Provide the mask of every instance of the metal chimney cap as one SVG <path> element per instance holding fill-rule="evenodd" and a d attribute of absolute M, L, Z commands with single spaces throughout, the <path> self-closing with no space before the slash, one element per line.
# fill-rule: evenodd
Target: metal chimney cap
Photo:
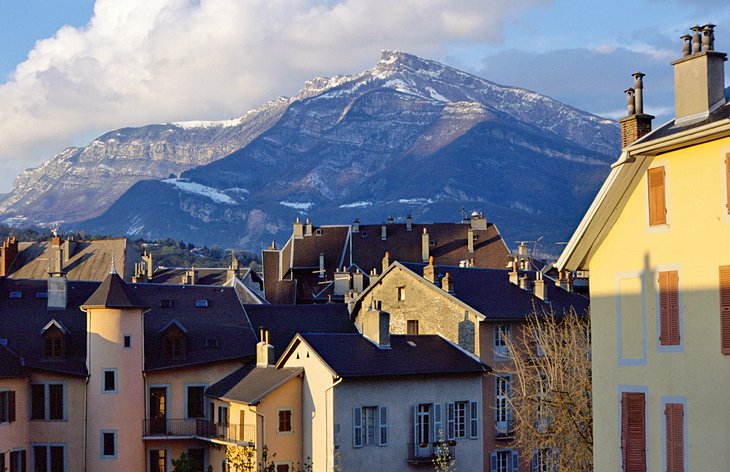
<path fill-rule="evenodd" d="M 698 26 L 700 25 L 696 25 L 689 28 L 693 31 L 698 32 L 702 30 L 702 27 Z"/>
<path fill-rule="evenodd" d="M 701 27 L 704 29 L 711 29 L 709 30 L 715 29 L 713 28 L 717 26 L 716 25 L 711 23 L 708 23 Z"/>
<path fill-rule="evenodd" d="M 636 90 L 632 87 L 625 90 L 623 91 L 628 95 L 632 95 L 635 91 Z"/>
<path fill-rule="evenodd" d="M 691 40 L 692 36 L 688 34 L 683 34 L 685 35 L 680 36 L 680 39 L 687 40 Z"/>
<path fill-rule="evenodd" d="M 639 71 L 632 73 L 631 75 L 635 78 L 642 78 L 646 76 L 647 75 Z"/>

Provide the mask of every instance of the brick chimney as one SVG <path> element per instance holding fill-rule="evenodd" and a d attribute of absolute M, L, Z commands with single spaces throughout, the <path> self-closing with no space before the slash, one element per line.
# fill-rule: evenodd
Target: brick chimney
<path fill-rule="evenodd" d="M 686 34 L 681 37 L 683 45 L 683 57 L 673 62 L 674 70 L 675 98 L 675 118 L 676 122 L 690 121 L 703 118 L 726 102 L 725 95 L 724 63 L 727 58 L 726 54 L 714 50 L 714 24 L 707 24 L 701 27 L 697 25 L 691 28 L 693 35 Z"/>
<path fill-rule="evenodd" d="M 646 75 L 638 71 L 633 74 L 634 80 L 634 87 L 626 90 L 628 112 L 627 116 L 619 120 L 621 128 L 621 139 L 622 149 L 626 147 L 651 132 L 654 116 L 643 113 L 643 77 Z"/>
<path fill-rule="evenodd" d="M 18 243 L 15 236 L 9 236 L 2 244 L 0 251 L 0 276 L 8 276 L 10 272 L 10 269 L 18 254 Z"/>
<path fill-rule="evenodd" d="M 385 272 L 390 265 L 390 263 L 389 252 L 386 251 L 384 256 L 382 260 L 382 273 L 386 273 Z"/>
<path fill-rule="evenodd" d="M 428 265 L 425 266 L 423 270 L 423 277 L 427 280 L 432 283 L 436 283 L 436 278 L 437 274 L 434 265 L 434 260 L 433 256 L 430 256 Z"/>
<path fill-rule="evenodd" d="M 429 260 L 430 244 L 429 234 L 428 233 L 426 228 L 423 229 L 422 240 L 422 261 L 425 262 Z"/>

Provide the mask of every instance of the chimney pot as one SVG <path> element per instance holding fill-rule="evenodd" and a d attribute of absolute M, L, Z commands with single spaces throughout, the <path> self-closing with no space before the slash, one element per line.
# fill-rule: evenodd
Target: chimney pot
<path fill-rule="evenodd" d="M 643 114 L 643 77 L 646 75 L 641 72 L 636 72 L 632 75 L 634 78 L 634 86 L 635 104 L 635 108 L 636 114 Z"/>
<path fill-rule="evenodd" d="M 394 222 L 394 217 L 391 215 L 390 214 L 387 218 L 387 224 L 393 224 Z"/>
<path fill-rule="evenodd" d="M 636 114 L 635 101 L 634 89 L 633 88 L 629 88 L 624 91 L 625 92 L 627 96 L 627 100 L 628 116 L 630 117 Z"/>
<path fill-rule="evenodd" d="M 432 283 L 436 283 L 436 279 L 437 275 L 434 265 L 434 260 L 433 256 L 429 256 L 429 264 L 424 267 L 423 271 L 423 275 L 425 279 Z"/>
<path fill-rule="evenodd" d="M 262 327 L 260 329 L 260 341 L 256 347 L 256 367 L 269 367 L 274 365 L 275 358 L 274 347 L 269 342 L 269 332 Z"/>
<path fill-rule="evenodd" d="M 409 214 L 406 218 L 406 230 L 408 231 L 412 231 L 413 219 L 411 215 Z"/>
<path fill-rule="evenodd" d="M 468 252 L 470 253 L 474 253 L 474 230 L 470 227 L 469 226 L 467 233 L 467 238 Z"/>
<path fill-rule="evenodd" d="M 702 28 L 698 25 L 694 25 L 691 29 L 693 32 L 692 39 L 692 43 L 693 49 L 695 54 L 702 52 L 702 43 L 701 34 Z"/>
<path fill-rule="evenodd" d="M 714 29 L 715 25 L 708 23 L 702 27 L 703 41 L 703 46 L 704 50 L 709 51 L 714 51 Z"/>
<path fill-rule="evenodd" d="M 690 35 L 686 34 L 682 36 L 681 37 L 683 44 L 683 56 L 690 56 L 692 53 L 692 38 Z"/>
<path fill-rule="evenodd" d="M 358 218 L 355 218 L 353 222 L 352 228 L 352 232 L 357 233 L 359 232 L 359 229 L 360 223 Z"/>
<path fill-rule="evenodd" d="M 425 262 L 429 260 L 430 246 L 430 241 L 428 233 L 426 228 L 423 228 L 422 241 L 422 261 Z"/>

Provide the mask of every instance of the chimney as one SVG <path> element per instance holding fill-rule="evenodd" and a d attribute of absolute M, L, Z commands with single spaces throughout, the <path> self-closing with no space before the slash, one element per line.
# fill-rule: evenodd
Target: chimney
<path fill-rule="evenodd" d="M 355 273 L 353 275 L 353 289 L 358 295 L 362 293 L 364 289 L 364 275 L 358 268 Z"/>
<path fill-rule="evenodd" d="M 325 268 L 324 253 L 320 253 L 319 258 L 319 278 L 325 278 Z"/>
<path fill-rule="evenodd" d="M 379 277 L 375 268 L 373 268 L 370 273 L 369 277 L 370 283 L 370 285 L 373 285 L 378 281 Z"/>
<path fill-rule="evenodd" d="M 299 218 L 297 217 L 293 225 L 293 236 L 295 239 L 299 239 L 303 238 L 303 224 L 301 223 Z"/>
<path fill-rule="evenodd" d="M 193 265 L 191 269 L 187 270 L 185 274 L 183 275 L 182 282 L 184 284 L 195 285 L 197 273 Z"/>
<path fill-rule="evenodd" d="M 468 250 L 469 254 L 474 252 L 474 231 L 472 227 L 469 227 L 468 230 L 467 238 Z"/>
<path fill-rule="evenodd" d="M 519 258 L 516 256 L 513 257 L 512 266 L 512 270 L 509 275 L 510 284 L 511 283 L 515 285 L 519 285 L 519 272 L 518 274 Z"/>
<path fill-rule="evenodd" d="M 406 230 L 410 232 L 413 228 L 413 219 L 411 215 L 409 214 L 406 218 Z"/>
<path fill-rule="evenodd" d="M 541 271 L 536 271 L 536 279 L 534 282 L 534 292 L 535 296 L 546 302 L 550 301 L 549 300 L 548 293 L 548 286 L 545 282 L 543 274 Z"/>
<path fill-rule="evenodd" d="M 304 236 L 312 236 L 312 225 L 309 218 L 306 218 L 306 220 L 304 228 Z"/>
<path fill-rule="evenodd" d="M 559 277 L 555 284 L 557 286 L 569 292 L 572 291 L 572 276 L 570 271 L 563 270 L 559 272 Z"/>
<path fill-rule="evenodd" d="M 449 293 L 454 293 L 454 285 L 453 281 L 452 281 L 449 273 L 447 272 L 443 278 L 441 280 L 441 288 L 445 291 Z"/>
<path fill-rule="evenodd" d="M 475 230 L 487 230 L 487 221 L 482 212 L 478 212 L 474 211 L 471 215 L 470 222 L 471 228 Z"/>
<path fill-rule="evenodd" d="M 352 228 L 352 232 L 355 233 L 359 233 L 360 229 L 360 223 L 358 218 L 357 218 L 353 221 Z"/>
<path fill-rule="evenodd" d="M 621 128 L 621 137 L 622 149 L 626 147 L 651 132 L 653 116 L 643 113 L 643 77 L 646 75 L 640 72 L 636 72 L 632 75 L 634 79 L 634 86 L 625 90 L 627 97 L 627 105 L 628 111 L 627 116 L 619 120 Z"/>
<path fill-rule="evenodd" d="M 381 240 L 386 240 L 387 238 L 387 229 L 386 225 L 382 225 L 381 228 Z"/>
<path fill-rule="evenodd" d="M 529 270 L 529 263 L 528 248 L 525 242 L 521 242 L 518 248 L 519 261 L 518 262 L 519 268 L 523 270 Z"/>
<path fill-rule="evenodd" d="M 57 236 L 53 236 L 51 240 L 51 249 L 50 268 L 49 272 L 51 276 L 60 276 L 63 272 L 63 252 L 61 238 Z"/>
<path fill-rule="evenodd" d="M 436 271 L 434 265 L 434 260 L 433 256 L 430 256 L 428 265 L 425 266 L 423 270 L 423 277 L 427 280 L 432 283 L 436 283 Z"/>
<path fill-rule="evenodd" d="M 12 265 L 18 254 L 18 243 L 15 236 L 8 236 L 0 249 L 0 276 L 8 276 Z"/>
<path fill-rule="evenodd" d="M 256 367 L 270 367 L 274 365 L 275 359 L 274 346 L 269 343 L 269 332 L 264 327 L 260 327 L 260 340 L 257 344 L 256 349 Z"/>
<path fill-rule="evenodd" d="M 389 326 L 390 318 L 389 313 L 380 309 L 380 302 L 376 302 L 377 308 L 371 306 L 365 313 L 363 319 L 363 330 L 362 334 L 371 341 L 378 345 L 382 349 L 386 349 L 390 348 L 390 339 Z"/>
<path fill-rule="evenodd" d="M 142 259 L 145 265 L 145 267 L 147 275 L 147 279 L 150 280 L 152 279 L 154 271 L 153 264 L 153 258 L 152 254 L 145 251 L 142 256 Z"/>
<path fill-rule="evenodd" d="M 532 291 L 532 282 L 530 278 L 527 274 L 524 274 L 523 276 L 519 278 L 519 284 L 520 288 L 526 291 Z"/>
<path fill-rule="evenodd" d="M 64 272 L 58 274 L 50 274 L 47 283 L 47 294 L 48 292 L 47 305 L 48 309 L 67 309 L 67 280 Z"/>
<path fill-rule="evenodd" d="M 232 282 L 234 278 L 238 276 L 239 270 L 239 264 L 238 260 L 234 251 L 231 251 L 231 263 L 227 270 L 227 282 Z"/>
<path fill-rule="evenodd" d="M 393 224 L 394 222 L 394 217 L 391 215 L 390 214 L 387 218 L 386 223 L 389 224 Z"/>
<path fill-rule="evenodd" d="M 381 262 L 382 272 L 380 273 L 385 273 L 385 272 L 390 265 L 390 263 L 389 252 L 386 251 L 384 256 Z"/>
<path fill-rule="evenodd" d="M 63 243 L 62 249 L 63 251 L 63 266 L 65 267 L 68 263 L 72 255 L 75 250 L 77 245 L 76 241 L 69 237 Z"/>
<path fill-rule="evenodd" d="M 692 27 L 691 44 L 689 35 L 681 36 L 683 47 L 683 57 L 673 62 L 674 70 L 675 98 L 675 122 L 689 121 L 704 117 L 726 102 L 725 97 L 724 63 L 727 57 L 725 53 L 714 51 L 714 25 L 707 24 L 702 27 L 698 26 Z"/>
<path fill-rule="evenodd" d="M 422 261 L 425 262 L 429 260 L 430 245 L 430 241 L 428 233 L 426 228 L 423 229 L 422 240 Z"/>
<path fill-rule="evenodd" d="M 346 291 L 350 290 L 350 275 L 344 267 L 340 270 L 337 270 L 334 274 L 334 295 L 344 295 Z"/>

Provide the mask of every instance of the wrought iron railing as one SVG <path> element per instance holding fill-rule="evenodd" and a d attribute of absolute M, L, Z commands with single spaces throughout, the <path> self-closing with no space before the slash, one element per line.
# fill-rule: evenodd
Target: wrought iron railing
<path fill-rule="evenodd" d="M 407 443 L 408 451 L 407 458 L 407 462 L 414 465 L 425 464 L 433 464 L 433 461 L 439 457 L 446 459 L 446 456 L 451 459 L 455 459 L 455 451 L 456 441 L 452 441 L 420 443 Z"/>
<path fill-rule="evenodd" d="M 495 433 L 497 439 L 504 438 L 502 439 L 511 438 L 514 436 L 513 420 L 507 420 L 505 421 L 495 421 Z"/>
<path fill-rule="evenodd" d="M 147 437 L 195 437 L 203 439 L 218 440 L 225 442 L 251 444 L 255 443 L 255 425 L 221 424 L 205 419 L 172 419 L 164 418 L 158 419 L 152 418 L 144 419 L 144 435 Z"/>

